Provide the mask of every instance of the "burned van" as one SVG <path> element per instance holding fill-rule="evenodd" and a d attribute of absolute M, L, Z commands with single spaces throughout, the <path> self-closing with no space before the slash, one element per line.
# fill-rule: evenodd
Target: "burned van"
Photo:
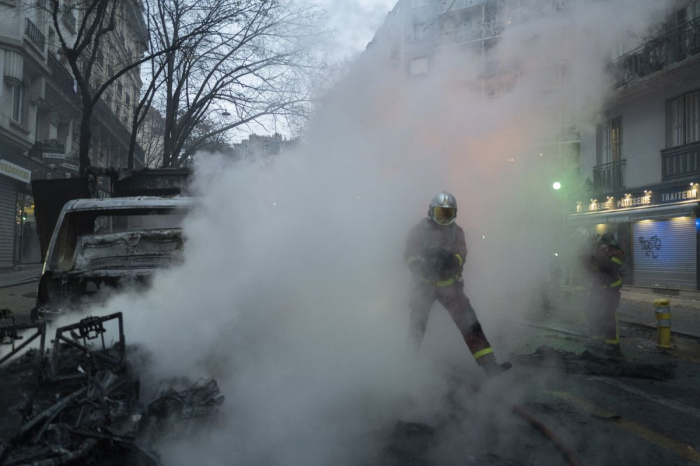
<path fill-rule="evenodd" d="M 143 196 L 99 199 L 77 199 L 68 201 L 61 211 L 46 251 L 44 266 L 37 293 L 37 305 L 33 314 L 35 318 L 48 318 L 105 295 L 105 291 L 131 286 L 142 286 L 147 284 L 150 276 L 157 270 L 170 266 L 181 260 L 183 249 L 182 221 L 196 203 L 191 197 L 151 197 Z"/>

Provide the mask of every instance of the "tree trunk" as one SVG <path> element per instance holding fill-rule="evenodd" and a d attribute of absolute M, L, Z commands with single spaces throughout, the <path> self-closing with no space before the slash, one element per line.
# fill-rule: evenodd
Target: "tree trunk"
<path fill-rule="evenodd" d="M 137 142 L 137 134 L 139 125 L 138 118 L 138 112 L 135 112 L 132 122 L 131 133 L 128 152 L 127 159 L 127 169 L 132 170 L 134 167 L 134 155 Z"/>
<path fill-rule="evenodd" d="M 171 161 L 174 144 L 173 137 L 172 137 L 176 119 L 175 111 L 176 107 L 173 101 L 173 84 L 174 62 L 174 54 L 169 52 L 167 59 L 168 59 L 166 85 L 166 106 L 165 117 L 162 166 L 167 167 L 171 166 Z"/>
<path fill-rule="evenodd" d="M 89 151 L 92 135 L 91 125 L 90 122 L 93 109 L 91 106 L 84 107 L 82 112 L 81 121 L 79 141 L 79 174 L 83 176 L 91 165 Z"/>

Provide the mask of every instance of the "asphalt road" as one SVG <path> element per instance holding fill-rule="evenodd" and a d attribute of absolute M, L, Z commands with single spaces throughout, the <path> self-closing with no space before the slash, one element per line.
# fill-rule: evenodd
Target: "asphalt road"
<path fill-rule="evenodd" d="M 622 350 L 627 361 L 642 364 L 675 364 L 675 378 L 663 381 L 567 372 L 558 367 L 518 364 L 510 371 L 491 381 L 460 373 L 452 380 L 451 413 L 426 420 L 402 419 L 387 440 L 388 447 L 379 464 L 442 466 L 473 464 L 484 465 L 533 465 L 568 464 L 552 442 L 513 412 L 512 405 L 517 404 L 541 421 L 571 448 L 582 465 L 637 465 L 641 464 L 682 465 L 700 464 L 700 341 L 675 337 L 672 351 L 659 352 L 655 345 L 653 331 L 622 325 Z M 583 351 L 580 341 L 561 334 L 511 323 L 512 328 L 504 330 L 504 341 L 495 343 L 497 347 L 507 347 L 514 354 L 528 354 L 543 344 L 568 351 Z M 35 283 L 0 289 L 0 308 L 9 308 L 18 315 L 27 315 L 34 304 Z"/>
<path fill-rule="evenodd" d="M 623 377 L 612 377 L 579 373 L 564 373 L 558 368 L 543 368 L 532 366 L 518 366 L 508 376 L 512 377 L 512 386 L 522 393 L 522 405 L 560 436 L 575 452 L 583 465 L 619 465 L 658 464 L 671 465 L 700 464 L 700 397 L 700 342 L 693 340 L 674 338 L 674 349 L 668 352 L 660 352 L 656 347 L 653 332 L 622 325 L 622 348 L 626 361 L 641 364 L 665 365 L 670 363 L 676 365 L 674 378 L 662 381 Z M 516 351 L 527 352 L 540 344 L 571 351 L 582 351 L 583 347 L 579 342 L 548 332 L 530 328 L 521 330 L 525 345 Z"/>
<path fill-rule="evenodd" d="M 34 282 L 5 288 L 0 288 L 0 309 L 9 309 L 14 313 L 18 315 L 28 315 L 30 311 L 35 305 L 36 292 L 38 284 L 38 280 Z"/>

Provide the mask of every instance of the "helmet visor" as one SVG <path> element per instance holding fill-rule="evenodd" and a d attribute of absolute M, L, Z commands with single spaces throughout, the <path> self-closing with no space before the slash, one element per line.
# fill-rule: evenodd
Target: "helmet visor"
<path fill-rule="evenodd" d="M 442 207 L 433 207 L 432 212 L 432 219 L 437 223 L 441 225 L 448 225 L 454 222 L 456 215 L 456 209 L 452 208 Z"/>

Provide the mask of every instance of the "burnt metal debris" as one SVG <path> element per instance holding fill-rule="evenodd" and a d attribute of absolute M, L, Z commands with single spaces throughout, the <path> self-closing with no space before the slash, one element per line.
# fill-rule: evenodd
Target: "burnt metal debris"
<path fill-rule="evenodd" d="M 515 362 L 525 365 L 535 365 L 560 368 L 567 372 L 583 373 L 591 375 L 616 376 L 656 380 L 661 381 L 675 378 L 675 365 L 671 363 L 657 364 L 637 363 L 618 358 L 600 356 L 586 350 L 580 355 L 573 352 L 555 349 L 544 344 L 536 349 L 534 353 L 522 355 L 514 355 Z"/>
<path fill-rule="evenodd" d="M 0 342 L 4 344 L 11 344 L 13 349 L 0 359 L 0 365 L 7 361 L 19 353 L 33 341 L 37 338 L 40 338 L 40 353 L 44 350 L 46 327 L 45 322 L 17 323 L 15 316 L 9 309 L 2 309 L 0 312 Z M 35 333 L 30 333 L 25 340 L 25 335 L 20 335 L 19 332 L 25 330 L 30 330 L 33 329 Z M 23 340 L 21 344 L 17 347 L 15 342 L 19 340 Z"/>
<path fill-rule="evenodd" d="M 0 411 L 7 413 L 0 429 L 0 465 L 7 466 L 19 465 L 52 466 L 72 464 L 115 464 L 160 465 L 160 458 L 151 448 L 165 424 L 171 425 L 173 420 L 182 425 L 212 419 L 224 399 L 214 379 L 200 380 L 181 389 L 168 388 L 150 403 L 143 403 L 140 398 L 140 381 L 127 356 L 122 312 L 100 317 L 88 317 L 72 324 L 57 328 L 51 349 L 45 352 L 46 323 L 18 324 L 9 310 L 0 313 L 0 336 L 7 342 L 22 339 L 22 333 L 28 332 L 32 335 L 0 359 L 0 378 L 3 382 L 3 390 L 0 394 Z M 39 338 L 39 350 L 27 348 L 27 344 Z"/>

